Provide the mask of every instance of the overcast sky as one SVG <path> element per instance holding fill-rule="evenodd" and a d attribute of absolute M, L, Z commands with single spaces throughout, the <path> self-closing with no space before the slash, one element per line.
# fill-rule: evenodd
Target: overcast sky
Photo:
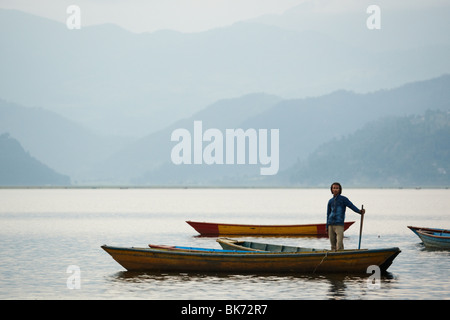
<path fill-rule="evenodd" d="M 150 32 L 162 29 L 169 29 L 184 32 L 196 32 L 233 24 L 234 22 L 251 19 L 266 14 L 281 14 L 288 9 L 303 3 L 308 3 L 305 9 L 309 10 L 330 12 L 356 9 L 360 10 L 365 5 L 374 4 L 391 7 L 396 6 L 401 10 L 411 7 L 449 4 L 450 0 L 394 0 L 343 0 L 0 0 L 0 8 L 16 9 L 55 20 L 65 23 L 68 17 L 66 10 L 69 5 L 78 5 L 81 10 L 81 22 L 83 26 L 106 23 L 113 23 L 133 32 Z"/>
<path fill-rule="evenodd" d="M 0 8 L 17 9 L 59 21 L 65 22 L 68 16 L 66 12 L 67 7 L 74 4 L 79 6 L 81 10 L 82 25 L 89 25 L 110 22 L 134 32 L 150 32 L 161 29 L 170 29 L 185 32 L 196 32 L 231 24 L 237 21 L 245 20 L 265 14 L 281 14 L 286 10 L 305 1 L 306 0 L 0 0 Z"/>

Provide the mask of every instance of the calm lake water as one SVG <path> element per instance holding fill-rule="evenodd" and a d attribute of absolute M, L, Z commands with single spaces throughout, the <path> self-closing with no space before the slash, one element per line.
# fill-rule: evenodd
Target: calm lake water
<path fill-rule="evenodd" d="M 328 189 L 0 189 L 0 299 L 193 299 L 249 300 L 283 299 L 450 299 L 450 252 L 425 249 L 419 238 L 408 229 L 407 225 L 450 228 L 450 189 L 344 189 L 344 193 L 358 208 L 363 204 L 366 210 L 362 242 L 363 248 L 399 247 L 402 251 L 390 267 L 388 275 L 382 277 L 379 289 L 369 287 L 368 276 L 324 275 L 272 275 L 156 274 L 127 272 L 99 247 L 104 244 L 119 246 L 146 246 L 150 243 L 174 245 L 220 248 L 213 238 L 197 237 L 197 232 L 185 223 L 186 220 L 237 223 L 280 224 L 325 223 L 326 204 L 331 195 Z M 325 238 L 268 238 L 246 237 L 250 240 L 329 249 L 329 241 Z M 360 216 L 347 209 L 346 221 L 357 221 L 346 231 L 345 248 L 357 248 L 358 244 Z M 72 281 L 78 274 L 79 270 L 80 287 L 72 288 L 77 282 Z"/>

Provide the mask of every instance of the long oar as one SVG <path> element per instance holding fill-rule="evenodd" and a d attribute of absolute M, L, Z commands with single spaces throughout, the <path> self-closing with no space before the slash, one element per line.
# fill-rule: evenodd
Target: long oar
<path fill-rule="evenodd" d="M 359 241 L 358 249 L 359 251 L 361 246 L 362 230 L 363 226 L 364 214 L 361 214 L 360 226 L 360 230 Z M 364 206 L 363 208 L 363 204 L 361 210 L 363 210 Z"/>

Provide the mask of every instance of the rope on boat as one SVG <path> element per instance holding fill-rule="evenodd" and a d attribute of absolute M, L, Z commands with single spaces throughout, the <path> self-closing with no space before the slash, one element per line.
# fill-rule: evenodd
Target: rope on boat
<path fill-rule="evenodd" d="M 313 272 L 314 273 L 315 273 L 317 269 L 322 263 L 327 256 L 328 252 L 327 250 L 326 252 L 320 263 L 316 266 Z"/>

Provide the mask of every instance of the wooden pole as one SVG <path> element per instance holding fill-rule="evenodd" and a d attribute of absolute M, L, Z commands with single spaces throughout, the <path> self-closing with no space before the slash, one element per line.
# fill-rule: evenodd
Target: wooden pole
<path fill-rule="evenodd" d="M 359 241 L 358 250 L 360 250 L 361 244 L 362 232 L 363 226 L 364 214 L 362 213 L 361 212 L 360 228 Z M 363 210 L 364 209 L 363 204 L 361 210 Z"/>

